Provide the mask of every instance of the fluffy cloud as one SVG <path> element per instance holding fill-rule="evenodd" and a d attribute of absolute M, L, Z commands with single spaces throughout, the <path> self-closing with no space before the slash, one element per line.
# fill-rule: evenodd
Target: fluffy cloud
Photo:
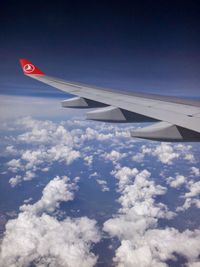
<path fill-rule="evenodd" d="M 7 164 L 10 171 L 15 173 L 19 172 L 26 172 L 23 174 L 20 173 L 21 178 L 20 176 L 10 178 L 10 185 L 15 186 L 22 181 L 32 180 L 35 176 L 35 171 L 39 170 L 43 171 L 48 171 L 49 167 L 55 162 L 62 162 L 68 165 L 74 162 L 78 158 L 80 157 L 80 153 L 75 146 L 77 141 L 75 137 L 61 125 L 48 121 L 35 120 L 31 118 L 27 117 L 26 118 L 18 119 L 15 126 L 25 130 L 26 132 L 17 136 L 17 143 L 21 145 L 29 145 L 28 149 L 22 149 L 18 150 L 18 156 L 21 158 L 10 160 Z M 17 150 L 14 146 L 8 146 L 6 152 L 12 154 Z"/>
<path fill-rule="evenodd" d="M 193 205 L 197 207 L 198 208 L 200 208 L 200 198 L 199 200 L 200 192 L 200 181 L 195 182 L 195 181 L 192 180 L 188 182 L 187 187 L 189 191 L 185 193 L 183 197 L 185 200 L 183 206 L 177 208 L 177 211 L 183 211 L 188 209 Z"/>
<path fill-rule="evenodd" d="M 77 189 L 76 183 L 70 183 L 69 177 L 65 176 L 61 177 L 57 176 L 47 184 L 47 185 L 44 189 L 42 194 L 42 198 L 39 201 L 32 205 L 24 205 L 20 207 L 21 212 L 22 211 L 28 211 L 34 214 L 39 214 L 45 211 L 51 213 L 55 211 L 55 209 L 59 207 L 59 203 L 62 201 L 66 201 L 73 200 L 74 196 L 73 190 Z"/>
<path fill-rule="evenodd" d="M 179 153 L 174 150 L 173 146 L 167 143 L 162 143 L 159 145 L 155 146 L 151 147 L 151 146 L 142 145 L 140 152 L 135 155 L 134 155 L 132 159 L 135 161 L 140 162 L 144 159 L 145 155 L 149 155 L 152 156 L 157 157 L 158 160 L 165 164 L 169 164 L 168 165 L 172 164 L 173 160 L 179 158 Z"/>
<path fill-rule="evenodd" d="M 168 164 L 172 164 L 172 162 L 173 160 L 178 158 L 179 156 L 179 154 L 178 153 L 174 151 L 173 147 L 171 145 L 164 143 L 160 143 L 162 144 L 158 146 L 154 149 L 153 154 L 153 155 L 158 157 L 159 160 L 163 163 Z"/>
<path fill-rule="evenodd" d="M 12 187 L 14 187 L 21 182 L 23 178 L 22 177 L 21 175 L 16 175 L 16 176 L 9 179 L 9 182 Z"/>
<path fill-rule="evenodd" d="M 86 165 L 91 166 L 93 161 L 93 156 L 91 155 L 89 156 L 85 156 L 84 159 Z"/>
<path fill-rule="evenodd" d="M 21 267 L 33 265 L 38 266 L 57 266 L 85 267 L 94 266 L 97 259 L 94 254 L 90 252 L 91 244 L 99 241 L 99 236 L 96 228 L 96 224 L 94 220 L 91 220 L 86 217 L 78 218 L 74 219 L 68 218 L 62 221 L 60 221 L 46 214 L 42 214 L 39 218 L 29 213 L 25 212 L 20 214 L 17 219 L 9 221 L 6 226 L 6 232 L 1 247 L 0 262 L 2 266 L 8 266 L 13 267 L 17 266 Z"/>
<path fill-rule="evenodd" d="M 196 176 L 200 176 L 200 169 L 195 167 L 191 167 L 191 173 L 195 175 Z"/>
<path fill-rule="evenodd" d="M 121 128 L 116 125 L 114 126 L 109 125 L 109 124 L 102 123 L 100 124 L 94 124 L 94 126 L 93 128 L 89 127 L 87 127 L 81 135 L 81 138 L 79 138 L 83 141 L 87 140 L 91 140 L 106 141 L 112 140 L 112 143 L 118 142 L 119 140 L 119 138 L 130 140 L 130 133 L 129 128 Z M 85 125 L 87 125 L 87 122 L 84 122 Z M 91 122 L 89 124 L 91 127 Z"/>
<path fill-rule="evenodd" d="M 143 267 L 156 266 L 167 266 L 166 261 L 169 260 L 176 260 L 176 255 L 180 255 L 186 258 L 189 264 L 195 264 L 199 261 L 200 247 L 200 230 L 192 231 L 187 230 L 181 233 L 177 229 L 173 228 L 157 229 L 158 221 L 159 219 L 164 218 L 168 219 L 172 218 L 175 214 L 169 211 L 166 205 L 156 201 L 157 196 L 165 194 L 167 190 L 166 188 L 155 184 L 155 182 L 150 179 L 151 175 L 146 169 L 140 172 L 136 169 L 132 169 L 125 167 L 113 173 L 119 182 L 118 184 L 121 195 L 118 200 L 122 204 L 118 214 L 104 223 L 104 230 L 112 237 L 117 237 L 121 243 L 115 253 L 114 261 L 117 266 L 139 266 Z"/>
<path fill-rule="evenodd" d="M 132 160 L 138 162 L 142 162 L 145 156 L 146 155 L 142 153 L 138 153 L 132 157 Z"/>
<path fill-rule="evenodd" d="M 19 179 L 15 179 L 11 178 L 9 182 L 14 186 L 15 186 L 23 180 L 23 181 L 27 181 L 32 179 L 36 176 L 34 172 L 39 169 L 43 170 L 42 166 L 46 165 L 46 170 L 48 170 L 47 166 L 51 166 L 54 162 L 64 162 L 68 165 L 72 163 L 75 160 L 80 157 L 80 152 L 77 151 L 72 149 L 67 146 L 63 145 L 57 145 L 48 149 L 44 147 L 42 147 L 36 150 L 30 150 L 30 149 L 23 151 L 23 154 L 21 155 L 21 159 L 17 159 L 19 160 L 14 159 L 8 162 L 9 170 L 16 173 L 16 172 L 21 171 L 25 171 L 24 175 L 19 175 L 23 178 Z"/>
<path fill-rule="evenodd" d="M 129 267 L 134 266 L 148 267 L 153 266 L 165 267 L 169 265 L 165 264 L 167 260 L 172 260 L 177 261 L 177 256 L 175 255 L 180 255 L 186 258 L 188 262 L 186 266 L 199 266 L 200 240 L 200 230 L 191 231 L 187 230 L 181 233 L 177 230 L 173 228 L 167 228 L 163 230 L 159 229 L 150 230 L 146 231 L 140 240 L 131 240 L 127 239 L 122 241 L 121 245 L 118 249 L 115 256 L 114 260 L 119 267 L 125 266 Z"/>
<path fill-rule="evenodd" d="M 90 174 L 89 178 L 96 177 L 98 177 L 98 173 L 97 172 L 93 172 L 95 173 Z"/>
<path fill-rule="evenodd" d="M 67 165 L 71 164 L 73 161 L 80 157 L 80 152 L 72 149 L 64 145 L 57 145 L 47 150 L 47 158 L 49 158 L 49 161 L 58 161 L 62 162 L 62 161 L 66 162 Z"/>
<path fill-rule="evenodd" d="M 19 159 L 13 159 L 8 162 L 7 163 L 8 169 L 13 172 L 15 173 L 22 169 L 23 168 L 21 162 L 21 160 Z"/>
<path fill-rule="evenodd" d="M 115 177 L 119 180 L 118 181 L 119 190 L 122 191 L 128 184 L 132 183 L 135 177 L 138 173 L 138 170 L 136 168 L 132 169 L 128 167 L 125 167 L 121 168 L 121 169 L 117 171 L 113 171 L 112 174 L 116 176 Z"/>
<path fill-rule="evenodd" d="M 185 197 L 194 197 L 200 194 L 200 181 L 196 182 L 191 181 L 189 184 L 189 192 L 187 192 L 185 193 Z"/>
<path fill-rule="evenodd" d="M 184 159 L 190 162 L 190 163 L 194 163 L 195 162 L 195 158 L 193 154 L 191 153 L 189 153 L 185 155 Z"/>
<path fill-rule="evenodd" d="M 17 154 L 17 150 L 13 147 L 15 146 L 9 145 L 11 146 L 7 146 L 5 150 L 5 152 L 11 155 L 13 155 Z"/>
<path fill-rule="evenodd" d="M 97 182 L 101 187 L 102 192 L 106 192 L 110 191 L 109 187 L 107 185 L 107 181 L 105 180 L 100 179 L 96 179 Z"/>
<path fill-rule="evenodd" d="M 59 143 L 63 143 L 71 147 L 75 144 L 74 143 L 73 136 L 71 135 L 69 131 L 66 130 L 62 124 L 61 125 L 57 125 L 57 124 L 50 121 L 45 120 L 45 121 L 40 120 L 36 120 L 29 117 L 25 117 L 17 120 L 16 125 L 22 127 L 28 131 L 18 136 L 17 139 L 22 142 L 36 144 L 50 144 L 50 143 L 55 145 Z"/>
<path fill-rule="evenodd" d="M 63 267 L 68 266 L 79 267 L 83 266 L 84 267 L 94 266 L 98 258 L 90 251 L 92 244 L 98 242 L 100 238 L 96 225 L 96 221 L 90 219 L 86 217 L 76 218 L 73 219 L 68 217 L 61 221 L 50 215 L 59 205 L 60 201 L 65 201 L 72 200 L 74 196 L 71 190 L 74 190 L 75 184 L 71 184 L 67 177 L 60 178 L 56 177 L 44 188 L 42 197 L 39 201 L 32 205 L 29 204 L 21 206 L 21 211 L 16 219 L 10 220 L 6 225 L 6 230 L 1 244 L 0 257 L 0 266 L 21 267 L 30 266 L 31 263 L 35 266 L 54 266 Z"/>
<path fill-rule="evenodd" d="M 185 176 L 181 175 L 176 175 L 176 176 L 175 178 L 171 177 L 168 177 L 167 179 L 167 183 L 172 187 L 177 188 L 184 184 L 185 182 L 186 184 L 187 178 Z"/>
<path fill-rule="evenodd" d="M 22 178 L 22 175 L 16 175 L 16 176 L 9 179 L 9 184 L 10 182 L 11 187 L 15 187 L 15 186 L 23 181 L 23 180 L 26 181 L 32 180 L 35 176 L 35 173 L 34 173 L 30 171 L 26 171 L 26 172 Z"/>
<path fill-rule="evenodd" d="M 87 129 L 86 127 L 85 133 L 81 135 L 81 139 L 84 140 L 92 140 L 97 139 L 95 140 L 103 141 L 113 138 L 113 133 L 103 133 L 89 127 Z"/>
<path fill-rule="evenodd" d="M 120 160 L 125 157 L 126 157 L 127 154 L 125 153 L 121 153 L 115 150 L 112 150 L 109 154 L 109 152 L 104 153 L 102 156 L 105 160 L 108 160 L 113 162 L 114 163 L 118 163 L 116 162 Z"/>
<path fill-rule="evenodd" d="M 122 129 L 108 125 L 105 128 L 96 123 L 94 129 L 87 126 L 89 122 L 72 121 L 56 123 L 48 120 L 37 120 L 30 117 L 25 117 L 16 120 L 12 125 L 17 131 L 23 132 L 13 139 L 15 139 L 14 144 L 6 147 L 6 152 L 16 157 L 7 163 L 10 171 L 21 176 L 21 178 L 11 177 L 10 182 L 11 186 L 15 186 L 23 181 L 30 180 L 37 176 L 39 171 L 48 171 L 54 163 L 62 163 L 68 165 L 73 163 L 76 159 L 81 158 L 84 160 L 86 165 L 91 166 L 94 155 L 102 155 L 102 149 L 96 149 L 90 145 L 90 140 L 96 140 L 100 142 L 105 142 L 112 139 L 112 143 L 119 142 L 119 138 L 127 138 L 127 130 Z M 120 153 L 113 149 L 110 153 L 104 153 L 105 158 L 114 162 L 115 163 L 127 155 L 124 153 Z M 85 145 L 89 141 L 89 145 Z M 121 144 L 124 146 L 125 142 Z M 91 151 L 90 155 L 87 154 Z M 76 127 L 82 127 L 79 129 Z"/>
<path fill-rule="evenodd" d="M 174 162 L 174 160 L 181 158 L 189 162 L 189 163 L 193 163 L 196 161 L 194 156 L 191 151 L 192 146 L 180 144 L 178 145 L 173 145 L 169 143 L 161 143 L 158 145 L 151 144 L 149 145 L 142 145 L 140 151 L 132 157 L 133 161 L 140 162 L 143 160 L 146 155 L 152 156 L 156 157 L 159 161 L 165 164 L 170 165 Z"/>

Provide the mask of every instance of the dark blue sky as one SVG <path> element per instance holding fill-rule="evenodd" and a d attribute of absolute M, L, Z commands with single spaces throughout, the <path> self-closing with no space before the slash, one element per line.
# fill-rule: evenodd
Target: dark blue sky
<path fill-rule="evenodd" d="M 23 77 L 17 59 L 26 57 L 32 61 L 48 74 L 69 80 L 134 91 L 145 91 L 163 94 L 168 94 L 184 96 L 200 96 L 200 8 L 199 1 L 187 1 L 187 5 L 180 1 L 166 1 L 135 1 L 131 4 L 125 1 L 89 1 L 8 1 L 1 4 L 0 24 L 1 28 L 0 35 L 0 73 L 0 92 L 5 94 L 46 95 L 56 96 L 57 91 Z"/>

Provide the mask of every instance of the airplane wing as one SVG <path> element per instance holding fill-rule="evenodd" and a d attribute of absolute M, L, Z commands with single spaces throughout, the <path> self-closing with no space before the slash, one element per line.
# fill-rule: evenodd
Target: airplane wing
<path fill-rule="evenodd" d="M 134 93 L 101 88 L 62 80 L 62 79 L 51 77 L 46 75 L 32 63 L 26 59 L 20 59 L 21 66 L 25 75 L 46 84 L 68 93 L 77 96 L 63 101 L 61 106 L 69 108 L 98 108 L 86 113 L 87 119 L 92 120 L 111 122 L 155 122 L 152 125 L 134 130 L 131 131 L 131 136 L 141 138 L 160 141 L 178 142 L 181 141 L 200 141 L 200 102 L 196 101 L 186 100 L 174 97 L 167 97 L 151 94 Z"/>

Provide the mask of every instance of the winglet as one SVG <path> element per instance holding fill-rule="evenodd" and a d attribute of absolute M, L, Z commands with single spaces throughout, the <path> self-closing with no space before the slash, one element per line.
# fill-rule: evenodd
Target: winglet
<path fill-rule="evenodd" d="M 20 63 L 23 71 L 25 75 L 34 75 L 32 74 L 40 75 L 44 75 L 44 73 L 32 63 L 26 59 L 20 59 Z"/>

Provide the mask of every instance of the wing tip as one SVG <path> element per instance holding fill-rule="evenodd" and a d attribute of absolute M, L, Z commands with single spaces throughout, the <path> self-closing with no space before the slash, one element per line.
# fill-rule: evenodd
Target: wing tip
<path fill-rule="evenodd" d="M 20 64 L 22 68 L 24 74 L 27 75 L 35 75 L 33 74 L 40 75 L 45 75 L 44 72 L 43 72 L 31 62 L 28 60 L 24 58 L 20 59 L 19 60 Z"/>

